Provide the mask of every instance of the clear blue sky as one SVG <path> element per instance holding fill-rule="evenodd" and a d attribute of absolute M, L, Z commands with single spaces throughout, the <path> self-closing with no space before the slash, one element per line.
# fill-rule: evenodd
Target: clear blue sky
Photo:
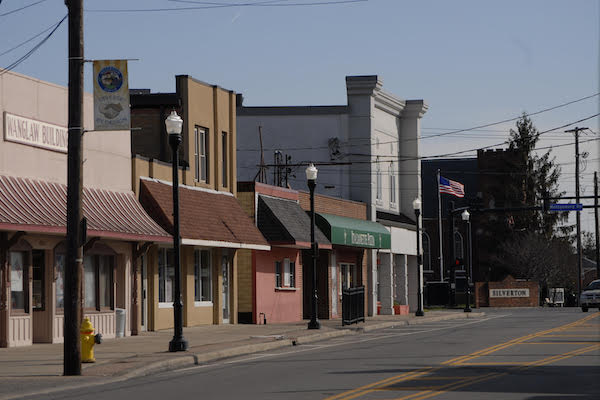
<path fill-rule="evenodd" d="M 385 90 L 405 99 L 424 99 L 430 106 L 422 121 L 423 135 L 443 132 L 447 129 L 468 128 L 517 116 L 523 111 L 533 112 L 599 92 L 600 4 L 599 0 L 437 1 L 372 0 L 350 4 L 275 7 L 243 6 L 177 11 L 143 12 L 99 12 L 94 10 L 178 8 L 202 5 L 164 0 L 85 0 L 85 55 L 87 59 L 140 58 L 130 63 L 130 87 L 174 92 L 174 75 L 184 74 L 243 93 L 246 105 L 293 105 L 344 104 L 346 100 L 344 76 L 359 74 L 377 74 L 383 78 Z M 19 12 L 0 17 L 0 54 L 26 40 L 60 20 L 67 12 L 63 0 L 48 0 Z M 17 67 L 15 71 L 62 85 L 67 84 L 67 22 L 39 50 Z M 477 131 L 423 140 L 421 149 L 423 156 L 479 147 L 502 142 L 512 122 Z M 539 130 L 550 129 L 600 112 L 598 97 L 532 117 Z M 574 189 L 573 145 L 554 150 L 558 162 L 563 164 L 562 188 L 572 194 Z M 592 194 L 592 172 L 598 169 L 600 140 L 580 145 L 590 153 L 581 181 L 584 194 Z M 6 67 L 30 49 L 39 39 L 0 57 L 0 67 Z M 562 128 L 541 141 L 540 147 L 573 142 Z M 0 4 L 1 15 L 40 0 L 3 0 Z M 600 133 L 599 118 L 580 123 Z M 212 0 L 213 3 L 253 3 L 266 0 Z M 583 230 L 593 230 L 589 211 L 585 211 Z M 279 4 L 303 3 L 335 0 L 279 0 Z M 91 69 L 89 65 L 86 70 L 86 89 L 91 90 Z"/>

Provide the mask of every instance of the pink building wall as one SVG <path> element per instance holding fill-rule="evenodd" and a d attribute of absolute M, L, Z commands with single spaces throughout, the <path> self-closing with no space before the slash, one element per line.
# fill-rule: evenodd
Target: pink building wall
<path fill-rule="evenodd" d="M 254 252 L 253 262 L 254 275 L 255 279 L 254 284 L 254 308 L 253 313 L 254 319 L 254 323 L 262 323 L 264 317 L 259 313 L 265 313 L 267 321 L 267 323 L 274 323 L 302 321 L 302 267 L 300 263 L 300 251 L 296 249 L 279 247 L 272 247 L 270 252 L 260 251 Z M 275 261 L 283 261 L 285 257 L 295 263 L 295 288 L 286 289 L 277 289 L 275 279 Z"/>

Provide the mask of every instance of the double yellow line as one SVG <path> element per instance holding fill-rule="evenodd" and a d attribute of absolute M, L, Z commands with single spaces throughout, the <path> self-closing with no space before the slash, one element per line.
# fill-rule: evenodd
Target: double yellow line
<path fill-rule="evenodd" d="M 372 392 L 387 390 L 393 390 L 389 386 L 405 381 L 424 379 L 424 375 L 428 375 L 442 368 L 429 367 L 401 374 L 326 398 L 325 400 L 351 400 Z M 524 342 L 528 340 L 560 331 L 564 331 L 577 326 L 599 316 L 600 314 L 593 314 L 577 321 L 558 327 L 527 335 L 465 355 L 453 358 L 440 364 L 445 365 L 459 365 L 473 359 L 491 354 L 498 351 Z M 452 390 L 471 385 L 508 374 L 508 372 L 495 372 L 480 376 L 466 377 L 454 382 L 398 398 L 395 400 L 423 400 Z M 511 369 L 526 369 L 548 364 L 589 352 L 600 349 L 600 344 L 595 344 L 590 346 L 565 353 L 548 357 L 543 359 L 515 366 Z M 441 380 L 448 377 L 440 377 Z M 431 377 L 432 381 L 437 378 Z"/>

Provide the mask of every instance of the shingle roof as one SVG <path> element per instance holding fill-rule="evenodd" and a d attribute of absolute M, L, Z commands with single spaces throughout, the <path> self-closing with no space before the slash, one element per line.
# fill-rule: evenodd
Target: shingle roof
<path fill-rule="evenodd" d="M 67 206 L 67 185 L 32 179 L 0 175 L 0 229 L 34 232 L 66 234 Z M 138 202 L 132 192 L 123 193 L 100 189 L 83 188 L 82 203 L 83 214 L 87 219 L 88 236 L 112 238 L 126 240 L 152 241 L 167 242 L 172 240 L 171 236 L 150 218 Z"/>
<path fill-rule="evenodd" d="M 311 239 L 310 234 L 311 221 L 309 216 L 295 201 L 282 199 L 259 195 L 257 223 L 259 228 L 267 240 L 272 244 L 286 245 L 301 248 L 310 248 Z M 320 248 L 331 248 L 331 243 L 323 233 L 315 226 L 315 239 Z"/>
<path fill-rule="evenodd" d="M 269 245 L 247 214 L 242 209 L 237 200 L 230 192 L 219 192 L 180 185 L 179 190 L 180 218 L 180 230 L 183 244 L 192 244 L 218 247 L 268 249 Z M 172 199 L 172 184 L 152 179 L 142 178 L 140 184 L 140 201 L 148 213 L 168 232 L 173 232 Z"/>

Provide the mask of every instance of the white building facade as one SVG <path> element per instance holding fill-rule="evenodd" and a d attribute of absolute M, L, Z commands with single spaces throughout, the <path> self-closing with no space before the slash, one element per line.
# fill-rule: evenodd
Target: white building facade
<path fill-rule="evenodd" d="M 378 303 L 382 314 L 393 314 L 393 303 L 409 305 L 411 310 L 417 309 L 417 276 L 415 220 L 412 202 L 421 192 L 419 152 L 420 120 L 428 108 L 423 100 L 402 100 L 383 90 L 382 80 L 377 76 L 348 76 L 346 80 L 348 105 L 338 106 L 245 107 L 238 101 L 237 117 L 238 135 L 238 181 L 250 181 L 260 179 L 261 152 L 266 183 L 306 190 L 306 180 L 304 170 L 307 162 L 314 162 L 319 169 L 316 192 L 322 194 L 367 203 L 370 219 L 387 226 L 392 235 L 392 250 L 371 251 L 369 258 L 368 288 L 369 314 L 376 314 Z"/>

